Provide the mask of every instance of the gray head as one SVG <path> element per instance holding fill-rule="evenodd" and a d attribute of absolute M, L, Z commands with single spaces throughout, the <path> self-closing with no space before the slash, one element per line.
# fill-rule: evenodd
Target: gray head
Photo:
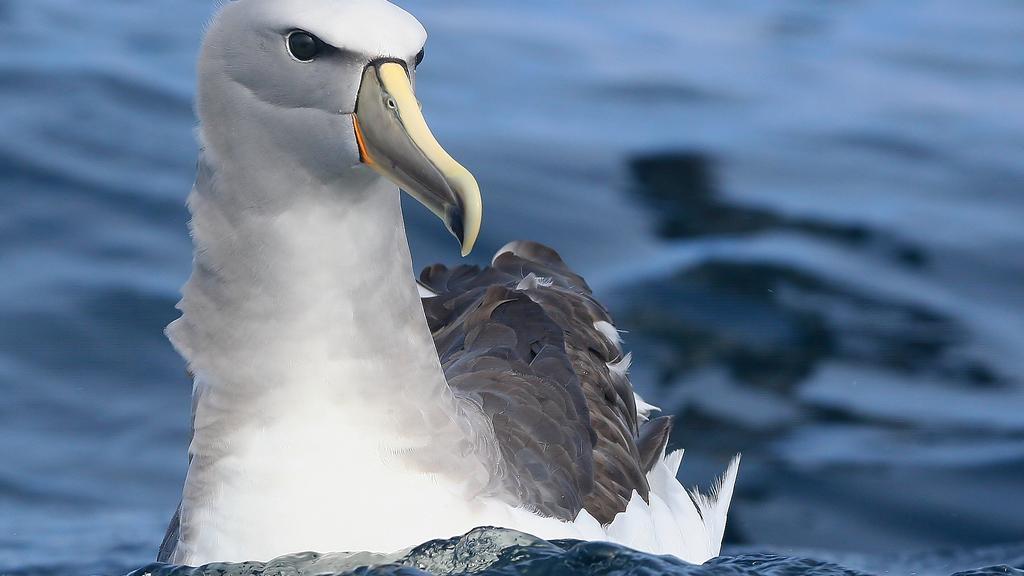
<path fill-rule="evenodd" d="M 439 216 L 462 243 L 464 255 L 472 249 L 481 223 L 481 200 L 475 178 L 444 151 L 430 133 L 413 92 L 416 67 L 422 59 L 426 33 L 421 24 L 407 12 L 384 0 L 236 0 L 225 5 L 209 27 L 200 58 L 197 106 L 204 149 L 216 164 L 258 163 L 284 170 L 298 170 L 321 183 L 339 182 L 354 174 L 372 168 L 418 199 Z"/>

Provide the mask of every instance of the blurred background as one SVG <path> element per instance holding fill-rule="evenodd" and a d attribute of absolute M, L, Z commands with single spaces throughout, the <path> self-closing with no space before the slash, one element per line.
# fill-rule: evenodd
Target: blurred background
<path fill-rule="evenodd" d="M 611 310 L 635 355 L 634 382 L 647 399 L 678 416 L 673 445 L 687 448 L 681 475 L 688 484 L 705 486 L 737 450 L 745 454 L 728 531 L 729 548 L 843 557 L 862 567 L 927 553 L 940 565 L 943 550 L 982 555 L 1024 543 L 1024 7 L 1020 0 L 846 0 L 840 1 L 606 0 L 572 3 L 531 0 L 401 1 L 432 33 L 417 84 L 426 115 L 445 147 L 478 175 L 487 203 L 483 240 L 471 260 L 482 264 L 509 239 L 527 238 L 549 243 L 586 276 Z M 185 469 L 190 388 L 182 363 L 162 335 L 191 266 L 185 200 L 194 176 L 194 63 L 204 23 L 215 8 L 208 0 L 3 0 L 0 11 L 0 573 L 118 573 L 151 561 L 179 497 Z M 455 243 L 425 210 L 410 202 L 405 208 L 417 266 L 458 259 Z"/>

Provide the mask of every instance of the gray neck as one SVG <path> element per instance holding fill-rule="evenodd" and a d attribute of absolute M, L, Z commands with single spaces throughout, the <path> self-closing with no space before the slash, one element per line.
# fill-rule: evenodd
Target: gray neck
<path fill-rule="evenodd" d="M 481 457 L 473 466 L 488 466 L 479 444 L 489 444 L 478 423 L 452 395 L 440 367 L 415 284 L 397 189 L 367 168 L 355 167 L 345 179 L 324 184 L 290 166 L 249 175 L 216 168 L 204 158 L 189 202 L 195 250 L 194 269 L 179 306 L 183 316 L 168 328 L 168 335 L 197 377 L 192 457 L 200 453 L 208 463 L 230 455 L 231 436 L 251 437 L 254 429 L 265 430 L 272 421 L 291 418 L 298 421 L 313 407 L 325 417 L 365 422 L 369 443 L 376 427 L 410 460 L 429 470 L 451 467 L 450 455 L 472 451 Z M 291 188 L 264 175 L 289 173 Z M 447 471 L 465 475 L 465 461 Z"/>

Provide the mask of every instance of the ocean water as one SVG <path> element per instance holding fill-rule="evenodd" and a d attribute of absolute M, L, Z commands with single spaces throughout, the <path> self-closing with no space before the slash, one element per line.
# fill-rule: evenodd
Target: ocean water
<path fill-rule="evenodd" d="M 535 542 L 499 531 L 479 534 L 387 558 L 377 573 L 487 573 L 874 574 L 948 574 L 992 565 L 976 574 L 1019 574 L 1024 568 L 1024 4 L 1016 0 L 677 1 L 557 3 L 534 0 L 405 1 L 432 34 L 417 85 L 427 117 L 445 146 L 480 178 L 487 207 L 477 263 L 512 238 L 548 242 L 588 278 L 611 309 L 635 356 L 633 380 L 646 398 L 678 416 L 673 445 L 688 449 L 682 472 L 687 484 L 706 485 L 737 450 L 745 454 L 722 560 L 698 569 L 601 545 Z M 184 201 L 194 174 L 193 66 L 202 28 L 215 5 L 200 0 L 6 0 L 0 3 L 0 529 L 0 574 L 125 574 L 150 563 L 179 496 L 185 470 L 190 386 L 182 364 L 162 335 L 191 264 Z M 458 259 L 454 242 L 423 208 L 407 204 L 410 239 L 418 265 Z M 308 555 L 273 566 L 222 568 L 237 573 L 310 573 Z M 493 560 L 477 564 L 425 562 L 467 546 Z M 170 567 L 150 567 L 155 574 L 200 574 Z"/>

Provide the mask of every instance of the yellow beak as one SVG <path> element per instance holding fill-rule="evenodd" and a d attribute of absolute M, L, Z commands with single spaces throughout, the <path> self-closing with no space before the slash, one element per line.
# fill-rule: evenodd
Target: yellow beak
<path fill-rule="evenodd" d="M 472 174 L 452 158 L 434 138 L 422 115 L 405 68 L 402 64 L 390 60 L 371 64 L 365 69 L 357 99 L 354 127 L 362 161 L 392 181 L 436 214 L 461 244 L 463 257 L 471 252 L 480 231 L 482 216 L 482 201 L 478 185 Z"/>

